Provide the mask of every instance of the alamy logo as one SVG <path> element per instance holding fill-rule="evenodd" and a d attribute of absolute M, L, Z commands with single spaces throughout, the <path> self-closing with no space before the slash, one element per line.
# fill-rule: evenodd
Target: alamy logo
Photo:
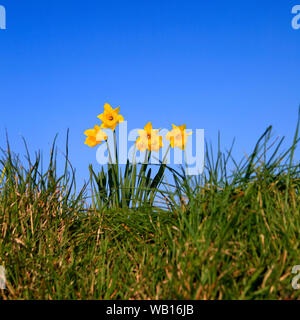
<path fill-rule="evenodd" d="M 292 14 L 296 14 L 295 15 L 292 20 L 292 28 L 296 30 L 300 29 L 300 5 L 295 5 L 292 9 Z"/>
<path fill-rule="evenodd" d="M 4 290 L 5 288 L 6 290 L 6 272 L 4 267 L 2 266 L 0 266 L 0 289 Z"/>
<path fill-rule="evenodd" d="M 202 173 L 204 169 L 204 129 L 196 129 L 192 135 L 189 135 L 190 133 L 186 133 L 186 143 L 184 143 L 184 152 L 179 148 L 174 148 L 171 158 L 170 146 L 166 138 L 169 129 L 160 129 L 159 133 L 164 136 L 161 150 L 157 150 L 156 152 L 152 152 L 149 160 L 147 160 L 146 151 L 138 150 L 137 144 L 132 142 L 136 141 L 140 131 L 144 131 L 145 130 L 134 129 L 128 132 L 127 129 L 127 121 L 124 121 L 119 124 L 119 137 L 118 144 L 119 148 L 118 155 L 118 163 L 124 165 L 129 161 L 131 163 L 143 163 L 158 164 L 162 162 L 166 164 L 170 164 L 179 165 L 186 164 L 186 175 L 198 175 Z M 116 156 L 114 144 L 115 142 L 112 130 L 105 131 L 108 138 L 107 140 L 107 144 L 102 144 L 97 148 L 96 159 L 100 165 L 105 165 L 108 163 L 116 163 Z M 183 137 L 179 132 L 181 144 Z M 128 151 L 128 142 L 132 144 Z M 187 132 L 192 131 L 187 129 L 186 129 Z M 173 138 L 176 139 L 176 134 Z"/>
<path fill-rule="evenodd" d="M 0 5 L 0 29 L 6 29 L 6 11 L 4 6 Z"/>
<path fill-rule="evenodd" d="M 292 270 L 292 274 L 296 274 L 297 275 L 293 277 L 292 281 L 291 285 L 292 284 L 293 289 L 298 290 L 300 289 L 300 284 L 298 283 L 300 279 L 300 272 L 299 274 L 300 269 L 300 265 L 297 265 L 293 266 Z"/>

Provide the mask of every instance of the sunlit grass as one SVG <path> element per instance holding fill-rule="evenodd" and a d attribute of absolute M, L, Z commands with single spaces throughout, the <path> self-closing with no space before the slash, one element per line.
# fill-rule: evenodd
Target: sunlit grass
<path fill-rule="evenodd" d="M 52 148 L 48 167 L 43 173 L 39 154 L 32 160 L 27 153 L 27 163 L 23 163 L 7 146 L 0 162 L 0 178 L 5 168 L 0 186 L 0 265 L 5 266 L 7 273 L 7 290 L 0 290 L 1 299 L 296 299 L 300 297 L 299 292 L 291 287 L 292 267 L 300 263 L 300 194 L 300 166 L 293 158 L 298 139 L 299 121 L 292 146 L 286 150 L 281 150 L 282 141 L 272 141 L 271 127 L 266 130 L 250 154 L 237 163 L 231 156 L 232 149 L 225 153 L 219 148 L 215 157 L 210 146 L 206 146 L 205 172 L 200 177 L 187 177 L 184 172 L 163 166 L 156 180 L 154 175 L 148 173 L 149 167 L 128 167 L 123 174 L 112 165 L 97 174 L 90 166 L 91 179 L 89 187 L 85 186 L 81 191 L 74 190 L 75 176 L 68 159 L 68 149 L 66 149 L 65 170 L 61 174 L 57 173 L 55 143 Z M 166 169 L 173 175 L 173 181 L 169 182 L 162 178 Z M 161 206 L 153 199 L 160 199 Z M 86 197 L 92 197 L 91 205 Z"/>

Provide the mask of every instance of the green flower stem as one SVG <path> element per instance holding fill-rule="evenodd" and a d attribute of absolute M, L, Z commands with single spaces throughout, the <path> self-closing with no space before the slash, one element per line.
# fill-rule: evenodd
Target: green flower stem
<path fill-rule="evenodd" d="M 187 161 L 186 152 L 184 148 L 184 158 L 186 171 L 186 175 L 188 175 L 188 170 Z"/>
<path fill-rule="evenodd" d="M 170 149 L 171 145 L 169 144 L 168 148 L 165 155 L 163 159 L 163 162 L 161 163 L 165 164 L 165 161 Z"/>

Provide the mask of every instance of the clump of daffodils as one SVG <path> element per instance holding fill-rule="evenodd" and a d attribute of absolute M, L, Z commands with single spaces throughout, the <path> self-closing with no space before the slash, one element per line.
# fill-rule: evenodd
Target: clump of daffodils
<path fill-rule="evenodd" d="M 101 126 L 95 125 L 93 129 L 88 129 L 83 133 L 87 136 L 85 142 L 89 147 L 94 147 L 102 142 L 107 140 L 107 134 L 101 129 L 111 129 L 115 133 L 115 129 L 118 124 L 124 121 L 123 116 L 119 114 L 120 108 L 118 107 L 114 109 L 107 103 L 104 106 L 104 111 L 97 117 L 102 121 Z M 153 129 L 151 122 L 148 122 L 143 129 L 138 130 L 139 136 L 135 142 L 137 149 L 143 152 L 146 151 L 150 151 L 158 152 L 163 146 L 163 137 L 160 135 L 158 135 L 160 129 Z M 182 125 L 178 126 L 172 124 L 172 130 L 168 132 L 166 136 L 166 140 L 170 141 L 170 147 L 173 148 L 177 147 L 184 151 L 187 143 L 188 137 L 191 133 L 186 133 L 186 125 Z"/>
<path fill-rule="evenodd" d="M 163 180 L 166 167 L 167 169 L 166 160 L 170 148 L 176 148 L 185 149 L 189 135 L 186 131 L 186 125 L 176 126 L 172 124 L 172 130 L 167 133 L 166 138 L 169 142 L 168 148 L 160 165 L 152 180 L 152 168 L 148 167 L 150 158 L 152 152 L 159 152 L 163 146 L 163 137 L 159 134 L 160 129 L 153 128 L 152 122 L 148 122 L 143 129 L 138 130 L 139 135 L 135 143 L 135 147 L 140 151 L 145 153 L 145 158 L 144 165 L 139 168 L 135 161 L 127 162 L 126 168 L 124 174 L 119 166 L 117 147 L 116 132 L 115 130 L 118 124 L 124 121 L 123 117 L 120 113 L 120 107 L 114 109 L 106 103 L 103 111 L 97 118 L 101 120 L 101 124 L 93 126 L 93 129 L 89 129 L 84 132 L 86 136 L 85 144 L 90 147 L 94 147 L 105 141 L 107 145 L 107 149 L 109 156 L 109 161 L 107 165 L 107 172 L 101 169 L 101 173 L 96 174 L 91 164 L 89 168 L 91 176 L 91 185 L 93 189 L 98 195 L 97 200 L 98 204 L 102 206 L 118 208 L 129 207 L 137 207 L 142 205 L 153 206 L 156 200 L 156 194 L 161 191 L 159 188 Z M 108 137 L 106 133 L 108 129 L 113 131 L 114 153 L 115 159 L 113 159 L 110 151 Z"/>

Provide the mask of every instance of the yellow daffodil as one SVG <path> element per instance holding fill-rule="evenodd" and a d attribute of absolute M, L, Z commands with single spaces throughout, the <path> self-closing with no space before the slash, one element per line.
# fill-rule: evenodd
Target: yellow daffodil
<path fill-rule="evenodd" d="M 96 126 L 95 124 L 94 129 L 89 129 L 84 132 L 84 133 L 87 137 L 85 143 L 86 144 L 90 147 L 94 147 L 99 144 L 104 140 L 107 140 L 107 136 L 105 132 L 97 125 Z"/>
<path fill-rule="evenodd" d="M 152 123 L 150 122 L 143 128 L 145 129 L 138 130 L 139 136 L 136 142 L 136 147 L 137 145 L 138 150 L 143 151 L 147 150 L 152 151 L 158 152 L 161 147 L 163 147 L 162 138 L 162 136 L 157 135 L 160 129 L 153 129 L 152 127 Z"/>
<path fill-rule="evenodd" d="M 187 133 L 186 130 L 186 125 L 176 126 L 173 123 L 172 125 L 173 129 L 167 133 L 166 138 L 166 140 L 169 140 L 172 148 L 178 147 L 179 148 L 182 150 L 184 150 L 186 146 L 187 141 L 187 137 L 193 133 Z"/>
<path fill-rule="evenodd" d="M 101 128 L 106 129 L 110 129 L 114 131 L 118 123 L 123 122 L 124 120 L 123 116 L 119 115 L 119 107 L 118 107 L 115 109 L 113 109 L 107 102 L 104 106 L 104 111 L 102 114 L 98 115 L 98 117 L 103 123 L 101 124 Z"/>

